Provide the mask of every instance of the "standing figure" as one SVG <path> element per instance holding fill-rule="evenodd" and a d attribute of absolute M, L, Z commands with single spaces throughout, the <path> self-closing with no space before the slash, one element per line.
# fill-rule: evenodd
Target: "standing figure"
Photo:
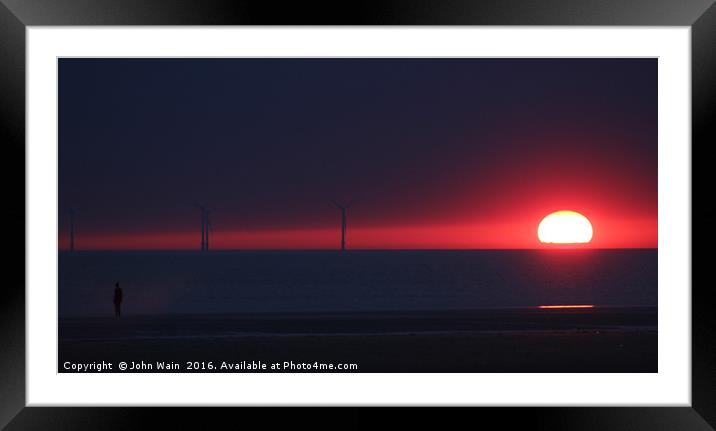
<path fill-rule="evenodd" d="M 123 293 L 121 288 L 119 287 L 119 283 L 116 283 L 115 285 L 113 302 L 114 304 L 115 311 L 115 315 L 116 317 L 120 317 L 121 313 L 121 305 L 123 297 Z"/>

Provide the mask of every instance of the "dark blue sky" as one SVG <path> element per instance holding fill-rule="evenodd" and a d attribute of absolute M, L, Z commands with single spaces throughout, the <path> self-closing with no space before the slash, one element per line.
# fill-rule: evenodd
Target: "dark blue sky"
<path fill-rule="evenodd" d="M 150 232 L 179 232 L 195 228 L 197 214 L 188 204 L 200 201 L 215 210 L 215 227 L 225 230 L 318 227 L 335 224 L 335 215 L 327 199 L 360 200 L 353 213 L 354 224 L 376 226 L 465 223 L 504 220 L 569 206 L 625 217 L 657 218 L 657 59 L 59 59 L 59 206 L 61 226 L 70 207 L 76 208 L 85 234 L 105 235 Z"/>

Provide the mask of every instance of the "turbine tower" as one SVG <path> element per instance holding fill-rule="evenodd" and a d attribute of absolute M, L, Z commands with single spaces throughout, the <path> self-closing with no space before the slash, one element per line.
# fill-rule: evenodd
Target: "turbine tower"
<path fill-rule="evenodd" d="M 75 213 L 74 209 L 70 209 L 69 213 L 70 215 L 70 240 L 69 249 L 71 252 L 75 251 Z"/>
<path fill-rule="evenodd" d="M 341 212 L 341 251 L 346 251 L 346 241 L 347 219 L 347 209 L 353 204 L 343 205 L 333 199 L 332 202 Z"/>
<path fill-rule="evenodd" d="M 209 212 L 205 206 L 198 204 L 194 204 L 201 212 L 201 238 L 200 251 L 207 251 L 209 248 Z"/>
<path fill-rule="evenodd" d="M 205 227 L 204 241 L 205 251 L 209 251 L 209 235 L 211 226 L 210 223 L 210 211 L 205 209 L 204 214 L 204 229 Z"/>

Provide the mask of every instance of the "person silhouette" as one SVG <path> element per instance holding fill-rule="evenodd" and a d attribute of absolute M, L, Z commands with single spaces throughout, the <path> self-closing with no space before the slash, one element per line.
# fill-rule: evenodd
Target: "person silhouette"
<path fill-rule="evenodd" d="M 121 305 L 123 297 L 123 293 L 121 288 L 119 287 L 119 283 L 116 283 L 115 285 L 113 302 L 114 304 L 115 311 L 115 315 L 116 317 L 120 317 L 121 313 Z"/>

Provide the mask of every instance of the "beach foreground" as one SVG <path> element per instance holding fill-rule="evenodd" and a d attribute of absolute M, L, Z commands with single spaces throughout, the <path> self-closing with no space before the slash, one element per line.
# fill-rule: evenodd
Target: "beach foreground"
<path fill-rule="evenodd" d="M 117 372 L 117 363 L 125 361 L 133 372 L 476 372 L 485 373 L 508 372 L 658 372 L 657 349 L 656 308 L 632 308 L 628 309 L 545 310 L 533 309 L 359 314 L 231 316 L 137 316 L 118 319 L 61 319 L 58 372 L 75 372 L 71 365 L 104 362 L 113 364 L 114 368 L 104 372 Z M 178 368 L 160 368 L 157 364 L 178 364 Z M 344 369 L 328 368 L 328 364 L 342 364 Z M 270 369 L 273 363 L 282 364 L 278 369 Z M 265 364 L 267 369 L 255 369 L 258 364 Z"/>

